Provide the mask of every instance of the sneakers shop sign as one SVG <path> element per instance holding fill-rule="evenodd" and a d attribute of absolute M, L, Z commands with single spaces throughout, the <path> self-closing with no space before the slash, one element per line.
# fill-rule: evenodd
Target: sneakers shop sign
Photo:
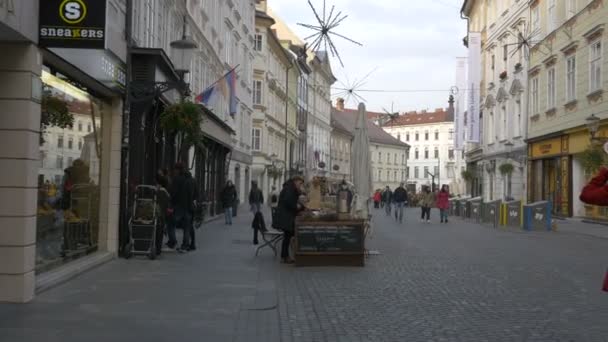
<path fill-rule="evenodd" d="M 40 2 L 39 24 L 39 45 L 47 47 L 75 48 L 88 49 L 105 49 L 106 4 L 106 0 L 45 0 Z"/>

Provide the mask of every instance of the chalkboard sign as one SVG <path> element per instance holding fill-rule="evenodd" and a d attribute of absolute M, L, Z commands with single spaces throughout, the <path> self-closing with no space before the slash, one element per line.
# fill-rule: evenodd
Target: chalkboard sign
<path fill-rule="evenodd" d="M 297 228 L 297 252 L 306 253 L 361 253 L 363 250 L 363 236 L 362 227 L 357 225 L 349 226 L 308 226 L 304 225 Z"/>

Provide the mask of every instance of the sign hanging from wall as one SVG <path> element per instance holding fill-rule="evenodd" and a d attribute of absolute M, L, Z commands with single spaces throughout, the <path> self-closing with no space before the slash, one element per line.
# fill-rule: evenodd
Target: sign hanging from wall
<path fill-rule="evenodd" d="M 42 0 L 39 4 L 39 45 L 46 47 L 74 48 L 85 49 L 105 49 L 106 21 L 106 0 Z"/>
<path fill-rule="evenodd" d="M 468 97 L 467 116 L 467 142 L 480 143 L 480 94 L 481 72 L 481 33 L 477 32 L 469 32 L 468 48 L 469 52 L 468 61 L 468 77 L 467 81 L 468 87 L 467 93 Z"/>
<path fill-rule="evenodd" d="M 456 86 L 459 90 L 455 97 L 454 123 L 455 127 L 455 131 L 454 146 L 456 150 L 462 150 L 464 147 L 464 142 L 466 138 L 465 133 L 465 122 L 464 118 L 466 109 L 466 78 L 467 58 L 462 57 L 457 59 L 456 72 Z"/>

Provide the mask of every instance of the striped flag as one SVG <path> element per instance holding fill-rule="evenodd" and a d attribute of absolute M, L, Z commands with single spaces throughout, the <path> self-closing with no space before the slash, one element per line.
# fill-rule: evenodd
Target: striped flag
<path fill-rule="evenodd" d="M 236 85 L 236 68 L 234 68 L 213 84 L 201 93 L 195 97 L 195 102 L 204 104 L 206 106 L 210 106 L 216 102 L 219 96 L 229 100 L 229 115 L 234 116 L 237 112 Z"/>

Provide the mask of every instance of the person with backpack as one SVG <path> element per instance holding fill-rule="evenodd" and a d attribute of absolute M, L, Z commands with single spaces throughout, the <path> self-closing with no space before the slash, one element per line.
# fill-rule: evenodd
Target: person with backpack
<path fill-rule="evenodd" d="M 162 245 L 163 241 L 164 231 L 170 223 L 171 216 L 173 212 L 171 205 L 171 198 L 169 193 L 167 189 L 169 185 L 168 184 L 168 179 L 161 174 L 157 174 L 156 179 L 156 194 L 158 206 L 159 214 L 159 219 L 157 223 L 156 238 L 156 254 L 160 255 L 162 251 Z"/>
<path fill-rule="evenodd" d="M 399 223 L 403 223 L 403 215 L 404 209 L 408 200 L 408 196 L 407 192 L 404 187 L 403 181 L 398 188 L 394 192 L 393 197 L 393 201 L 395 204 L 395 218 Z"/>

